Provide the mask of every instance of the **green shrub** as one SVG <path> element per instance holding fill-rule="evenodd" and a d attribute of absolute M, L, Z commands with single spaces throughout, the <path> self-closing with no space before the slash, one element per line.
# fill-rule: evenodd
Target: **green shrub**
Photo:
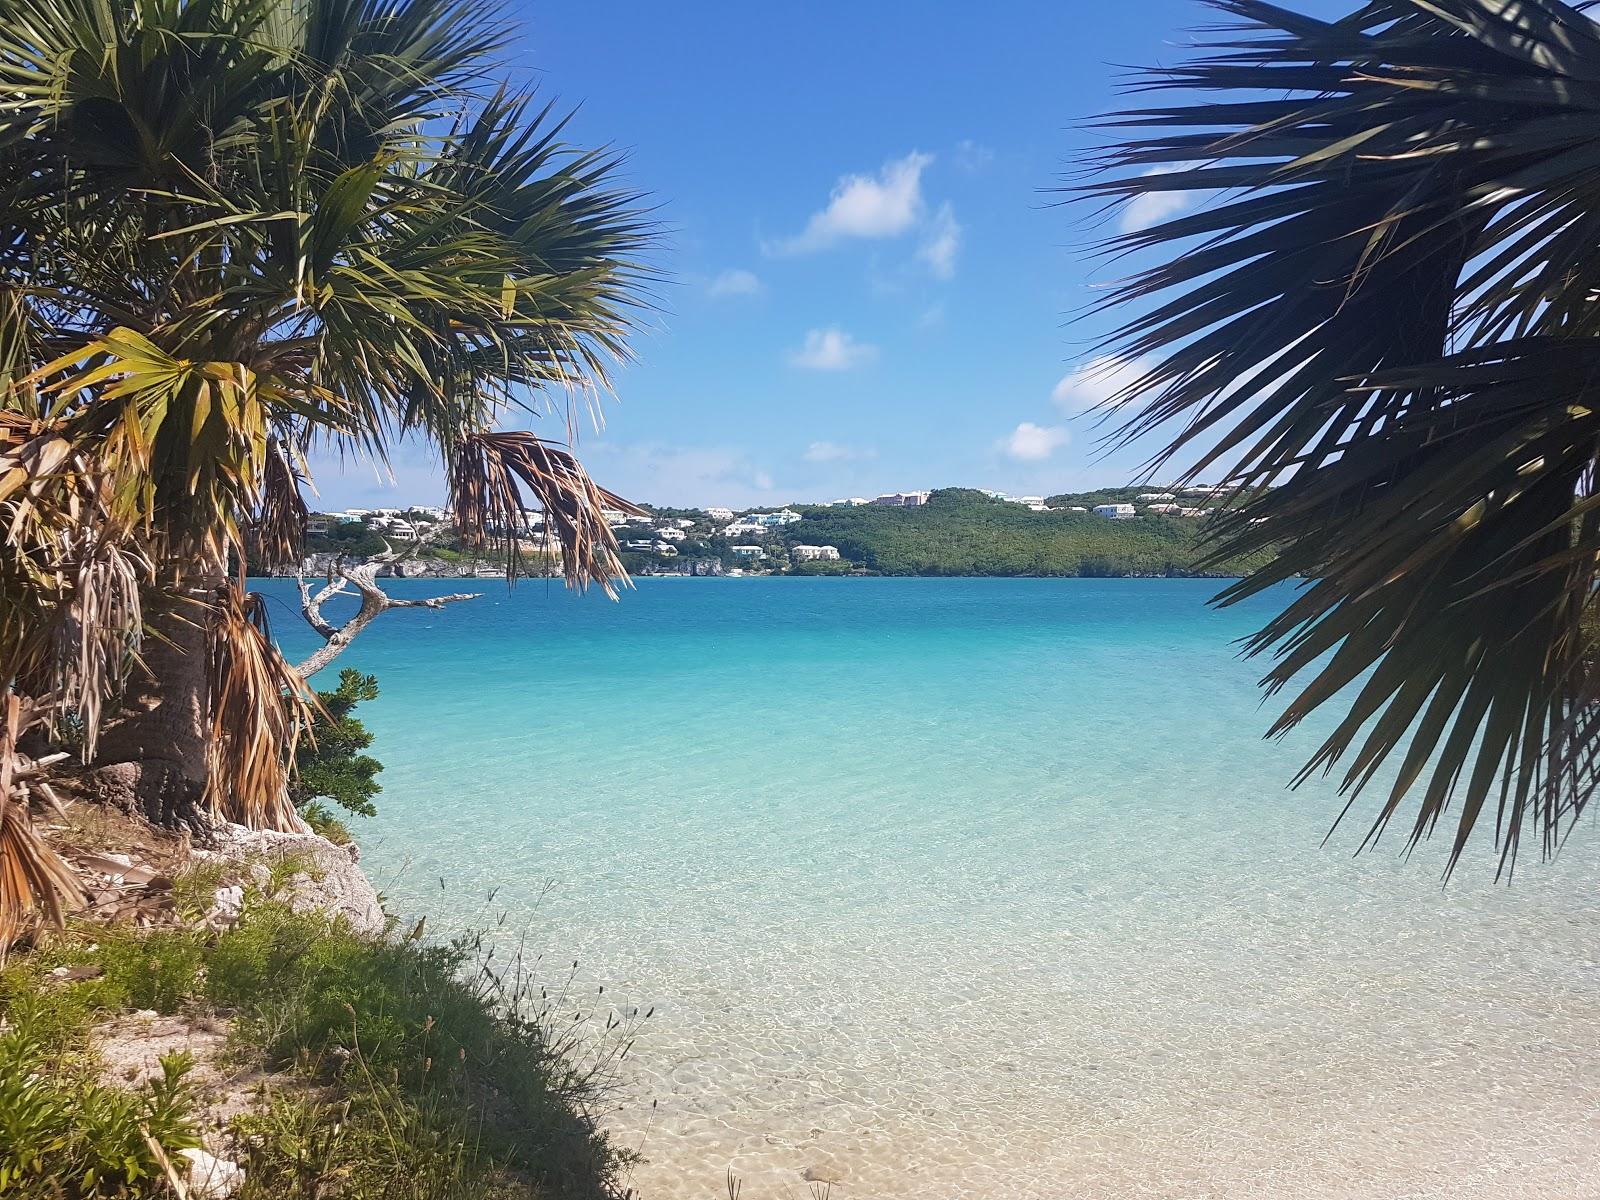
<path fill-rule="evenodd" d="M 486 1157 L 463 1109 L 433 1098 L 413 1099 L 397 1086 L 375 1081 L 338 1102 L 283 1092 L 272 1094 L 262 1109 L 238 1120 L 236 1127 L 249 1149 L 243 1200 L 278 1200 L 290 1196 L 316 1196 L 321 1181 L 338 1179 L 340 1200 L 532 1200 L 540 1193 Z"/>
<path fill-rule="evenodd" d="M 94 990 L 98 1004 L 105 1009 L 153 1010 L 163 1014 L 175 1013 L 199 993 L 207 949 L 204 934 L 185 929 L 151 931 L 142 935 L 110 930 L 103 939 L 98 961 L 106 971 Z"/>
<path fill-rule="evenodd" d="M 357 704 L 376 699 L 379 693 L 376 678 L 348 668 L 341 671 L 338 686 L 334 690 L 317 692 L 325 714 L 318 714 L 307 738 L 302 739 L 296 753 L 296 774 L 290 785 L 290 798 L 313 829 L 339 844 L 350 840 L 348 830 L 322 801 L 330 801 L 352 814 L 369 817 L 376 814 L 374 799 L 381 790 L 375 776 L 383 769 L 378 760 L 364 753 L 374 737 L 353 714 Z"/>
<path fill-rule="evenodd" d="M 46 1010 L 24 1006 L 8 1010 L 8 1028 L 0 1037 L 0 1194 L 86 1197 L 166 1194 L 163 1170 L 154 1145 L 169 1159 L 182 1149 L 200 1145 L 192 1120 L 192 1100 L 183 1078 L 193 1064 L 187 1052 L 161 1057 L 162 1075 L 136 1094 L 99 1083 L 85 1063 L 63 1058 L 58 1044 L 46 1039 L 57 1032 L 53 1025 L 36 1026 L 33 1018 Z"/>

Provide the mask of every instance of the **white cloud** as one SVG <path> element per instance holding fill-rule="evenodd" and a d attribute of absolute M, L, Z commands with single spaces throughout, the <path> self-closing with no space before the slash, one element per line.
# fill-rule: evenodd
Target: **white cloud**
<path fill-rule="evenodd" d="M 1134 233 L 1148 229 L 1175 216 L 1191 206 L 1195 198 L 1194 193 L 1177 190 L 1148 190 L 1138 194 L 1123 208 L 1118 225 L 1123 233 Z M 1191 169 L 1201 164 L 1184 162 L 1155 168 L 1145 172 L 1146 178 Z"/>
<path fill-rule="evenodd" d="M 761 292 L 764 287 L 761 280 L 750 270 L 736 268 L 724 271 L 712 280 L 708 288 L 708 294 L 714 298 L 720 298 L 755 295 Z"/>
<path fill-rule="evenodd" d="M 1104 403 L 1138 381 L 1148 370 L 1151 364 L 1141 359 L 1128 361 L 1109 356 L 1091 359 L 1061 379 L 1052 390 L 1052 400 L 1061 408 L 1070 412 L 1086 411 Z"/>
<path fill-rule="evenodd" d="M 653 503 L 746 506 L 790 499 L 776 492 L 774 478 L 742 449 L 723 446 L 687 446 L 648 442 L 628 443 L 601 441 L 590 444 L 585 453 L 585 462 L 608 488 L 632 499 Z"/>
<path fill-rule="evenodd" d="M 926 265 L 937 278 L 949 279 L 954 275 L 955 260 L 960 248 L 962 229 L 955 218 L 950 203 L 944 203 L 928 225 L 923 242 L 917 252 L 917 258 Z"/>
<path fill-rule="evenodd" d="M 813 441 L 807 448 L 802 457 L 808 462 L 821 463 L 857 461 L 875 458 L 877 454 L 875 449 L 868 447 L 863 448 L 827 441 Z"/>
<path fill-rule="evenodd" d="M 839 180 L 826 208 L 812 215 L 801 234 L 763 246 L 768 254 L 802 254 L 824 249 L 848 238 L 881 238 L 897 236 L 912 228 L 922 216 L 921 174 L 934 159 L 930 155 L 914 151 L 903 158 L 889 161 L 876 176 L 848 175 Z"/>
<path fill-rule="evenodd" d="M 1070 441 L 1069 431 L 1061 426 L 1041 426 L 1031 422 L 1023 422 L 1009 435 L 1000 441 L 1000 449 L 1011 458 L 1026 462 L 1038 462 L 1050 458 L 1055 452 Z"/>
<path fill-rule="evenodd" d="M 973 174 L 982 170 L 993 162 L 995 154 L 992 149 L 971 139 L 964 139 L 957 144 L 954 159 L 957 167 L 966 173 Z"/>
<path fill-rule="evenodd" d="M 850 369 L 873 361 L 877 355 L 877 347 L 857 342 L 851 335 L 835 327 L 815 329 L 807 333 L 803 347 L 790 353 L 788 360 L 791 365 L 805 369 L 838 371 Z"/>

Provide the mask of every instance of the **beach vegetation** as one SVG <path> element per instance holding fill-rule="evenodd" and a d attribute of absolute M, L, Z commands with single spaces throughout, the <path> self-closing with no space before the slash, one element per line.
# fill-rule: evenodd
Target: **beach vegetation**
<path fill-rule="evenodd" d="M 110 1019 L 137 1020 L 141 1010 L 227 1024 L 234 1066 L 259 1072 L 265 1082 L 225 1135 L 246 1168 L 242 1197 L 349 1198 L 617 1200 L 631 1155 L 607 1139 L 594 1120 L 641 1018 L 615 1013 L 593 1037 L 572 1016 L 585 1003 L 570 987 L 538 987 L 518 952 L 501 953 L 476 936 L 438 946 L 416 935 L 365 936 L 320 912 L 294 912 L 267 893 L 254 894 L 238 926 L 219 932 L 190 927 L 141 931 L 123 926 L 72 926 L 32 953 L 12 956 L 0 972 L 0 1194 L 151 1197 L 172 1195 L 168 1163 L 183 1169 L 182 1149 L 199 1145 L 196 1098 L 186 1079 L 192 1062 L 181 1054 L 163 1060 L 159 1076 L 135 1088 L 106 1077 L 95 1029 Z"/>

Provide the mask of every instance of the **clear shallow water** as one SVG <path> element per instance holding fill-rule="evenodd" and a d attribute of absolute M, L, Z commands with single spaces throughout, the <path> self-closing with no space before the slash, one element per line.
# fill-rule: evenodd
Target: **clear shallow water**
<path fill-rule="evenodd" d="M 396 906 L 448 931 L 503 911 L 559 964 L 581 963 L 579 991 L 657 1009 L 637 1041 L 612 1127 L 650 1160 L 632 1178 L 645 1200 L 720 1196 L 728 1167 L 745 1178 L 745 1200 L 807 1195 L 807 1167 L 842 1176 L 835 1198 L 1600 1196 L 1600 891 L 1592 829 L 1552 866 L 1526 862 L 1514 888 L 1494 887 L 1488 846 L 1441 891 L 1440 847 L 1401 861 L 1397 844 L 1352 860 L 1362 823 L 1319 846 L 1336 807 L 1330 786 L 1283 789 L 1311 739 L 1267 746 L 1253 666 L 1236 661 L 1231 644 L 1268 610 L 1207 611 L 1208 581 L 973 580 L 646 580 L 618 605 L 533 582 L 446 610 L 388 613 L 341 660 L 378 674 L 384 696 L 364 712 L 386 767 L 380 817 L 359 828 L 367 866 Z M 276 606 L 278 629 L 291 651 L 308 645 L 291 612 Z M 460 586 L 405 583 L 417 595 Z"/>

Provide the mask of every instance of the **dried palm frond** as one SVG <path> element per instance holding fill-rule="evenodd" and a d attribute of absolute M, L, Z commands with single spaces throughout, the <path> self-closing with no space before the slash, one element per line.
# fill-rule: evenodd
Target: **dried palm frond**
<path fill-rule="evenodd" d="M 122 546 L 97 537 L 79 559 L 69 596 L 57 625 L 56 656 L 52 693 L 58 697 L 60 708 L 77 716 L 81 737 L 81 758 L 87 763 L 94 758 L 106 698 L 121 693 L 137 655 L 144 630 L 140 586 L 152 576 L 152 565 L 137 547 Z"/>
<path fill-rule="evenodd" d="M 620 561 L 616 539 L 602 512 L 608 508 L 639 516 L 645 511 L 595 484 L 572 455 L 526 431 L 478 432 L 461 439 L 450 465 L 451 504 L 463 544 L 477 551 L 491 546 L 503 549 L 508 578 L 514 578 L 520 569 L 519 539 L 530 531 L 529 514 L 536 511 L 543 513 L 545 535 L 554 538 L 563 554 L 563 572 L 568 585 L 581 590 L 596 582 L 614 599 L 616 581 L 626 583 L 626 573 Z"/>
<path fill-rule="evenodd" d="M 250 827 L 288 831 L 302 828 L 288 795 L 287 784 L 299 736 L 309 728 L 318 699 L 272 643 L 263 598 L 231 585 L 221 589 L 209 630 L 209 684 L 211 700 L 211 730 L 207 801 L 213 815 Z"/>
<path fill-rule="evenodd" d="M 151 578 L 152 565 L 114 510 L 114 481 L 54 423 L 35 421 L 0 412 L 0 521 L 4 526 L 7 547 L 0 561 L 0 596 L 4 602 L 0 625 L 0 655 L 5 677 L 26 694 L 56 699 L 48 708 L 50 724 L 58 713 L 74 711 L 82 724 L 84 759 L 93 755 L 104 698 L 120 689 L 137 652 L 142 628 L 140 585 Z"/>
<path fill-rule="evenodd" d="M 75 876 L 65 862 L 41 839 L 33 828 L 28 802 L 42 767 L 20 749 L 21 738 L 40 718 L 34 703 L 9 690 L 0 694 L 0 955 L 42 914 L 59 925 L 64 903 L 80 903 L 83 897 Z"/>
<path fill-rule="evenodd" d="M 275 567 L 298 562 L 302 556 L 309 514 L 301 489 L 303 470 L 289 459 L 290 448 L 274 438 L 265 458 L 260 499 L 250 525 L 248 544 L 256 559 L 263 565 Z"/>

